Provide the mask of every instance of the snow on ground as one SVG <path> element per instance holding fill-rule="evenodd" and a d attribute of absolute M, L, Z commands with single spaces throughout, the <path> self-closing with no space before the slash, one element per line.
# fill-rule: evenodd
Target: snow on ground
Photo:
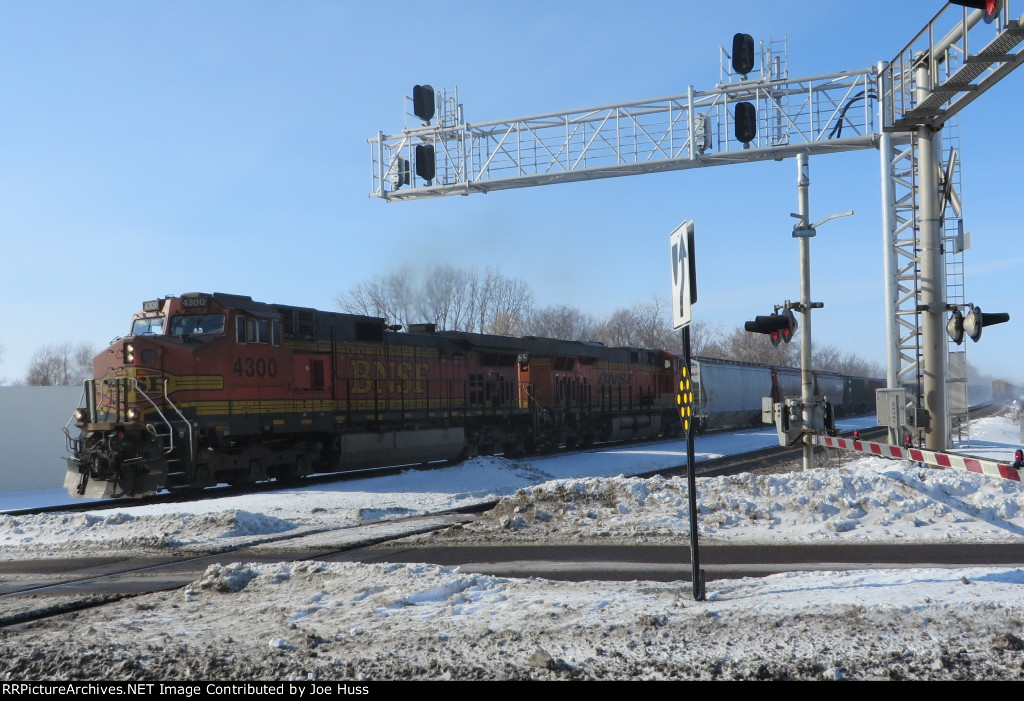
<path fill-rule="evenodd" d="M 423 564 L 234 563 L 229 556 L 184 590 L 146 596 L 25 630 L 8 630 L 0 640 L 0 677 L 7 679 L 474 679 L 953 679 L 1015 679 L 1024 676 L 1024 567 L 806 572 L 707 583 L 707 601 L 694 601 L 690 582 L 560 582 L 496 577 Z M 146 506 L 76 515 L 0 516 L 0 555 L 8 558 L 93 553 L 209 550 L 283 534 L 383 519 L 504 496 L 495 512 L 455 534 L 479 543 L 524 539 L 540 542 L 681 539 L 688 533 L 686 480 L 626 477 L 653 464 L 679 462 L 683 443 L 655 449 L 630 448 L 524 461 L 483 458 L 455 468 L 268 495 L 229 498 L 189 505 Z M 953 542 L 1021 542 L 1024 562 L 1024 494 L 1020 482 L 871 458 L 794 473 L 697 479 L 701 542 L 752 543 Z M 1017 423 L 998 417 L 974 423 L 967 453 L 1009 461 L 1020 437 Z M 750 431 L 733 436 L 698 439 L 698 454 L 737 452 L 735 444 L 769 432 Z"/>

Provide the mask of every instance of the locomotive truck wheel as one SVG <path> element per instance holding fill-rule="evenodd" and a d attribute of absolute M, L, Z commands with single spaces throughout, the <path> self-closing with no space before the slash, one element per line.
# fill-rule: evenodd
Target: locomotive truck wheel
<path fill-rule="evenodd" d="M 312 472 L 309 459 L 304 456 L 300 456 L 292 463 L 284 465 L 278 466 L 275 471 L 275 479 L 284 484 L 294 484 L 300 482 L 304 477 Z"/>

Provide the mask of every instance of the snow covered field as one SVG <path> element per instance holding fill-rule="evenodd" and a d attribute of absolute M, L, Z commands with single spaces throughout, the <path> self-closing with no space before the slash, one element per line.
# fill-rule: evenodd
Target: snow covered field
<path fill-rule="evenodd" d="M 5 679 L 342 679 L 368 681 L 395 679 L 1016 679 L 1024 676 L 1024 568 L 876 569 L 848 572 L 805 572 L 707 583 L 707 602 L 694 601 L 689 582 L 561 582 L 493 577 L 424 564 L 234 563 L 227 559 L 184 590 L 142 597 L 27 629 L 8 630 L 0 640 L 0 675 Z M 685 540 L 689 523 L 685 479 L 634 479 L 623 466 L 679 461 L 682 443 L 649 453 L 628 449 L 525 461 L 484 458 L 456 468 L 275 494 L 224 499 L 190 505 L 140 507 L 76 515 L 0 516 L 0 553 L 4 558 L 205 550 L 333 524 L 352 524 L 469 503 L 493 495 L 507 498 L 492 515 L 442 538 L 467 538 L 478 544 L 514 540 L 591 542 Z M 697 479 L 700 537 L 704 543 L 1020 542 L 1024 561 L 1024 491 L 1018 482 L 879 459 L 863 459 L 796 473 Z M 1019 427 L 1005 417 L 975 423 L 967 453 L 1009 460 L 1019 440 Z M 700 439 L 698 453 L 733 452 Z"/>

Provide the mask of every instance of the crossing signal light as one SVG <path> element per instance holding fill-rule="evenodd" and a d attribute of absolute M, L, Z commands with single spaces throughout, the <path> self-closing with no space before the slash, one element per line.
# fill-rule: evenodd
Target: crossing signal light
<path fill-rule="evenodd" d="M 984 327 L 990 326 L 1009 321 L 1010 317 L 1008 313 L 983 313 L 979 307 L 973 307 L 967 315 L 963 315 L 959 310 L 955 310 L 947 325 L 947 333 L 954 342 L 958 344 L 962 343 L 965 334 L 976 342 L 980 339 Z"/>
<path fill-rule="evenodd" d="M 416 175 L 426 181 L 432 181 L 435 177 L 436 171 L 435 148 L 431 145 L 417 145 L 415 148 L 415 165 Z"/>
<path fill-rule="evenodd" d="M 985 14 L 984 21 L 991 23 L 1001 10 L 1003 4 L 1002 0 L 949 0 L 950 4 L 984 10 Z"/>
<path fill-rule="evenodd" d="M 690 379 L 688 366 L 684 363 L 680 370 L 679 388 L 677 394 L 677 404 L 684 431 L 689 431 L 693 423 L 694 396 Z"/>
<path fill-rule="evenodd" d="M 978 341 L 981 336 L 983 327 L 989 326 L 1009 321 L 1009 313 L 983 313 L 979 307 L 974 307 L 964 318 L 964 332 L 974 341 Z"/>
<path fill-rule="evenodd" d="M 431 85 L 415 85 L 413 89 L 413 113 L 427 124 L 434 117 L 435 111 L 435 92 Z"/>
<path fill-rule="evenodd" d="M 733 47 L 731 59 L 733 71 L 745 77 L 752 71 L 755 59 L 754 50 L 754 40 L 750 34 L 736 33 L 733 39 Z"/>
<path fill-rule="evenodd" d="M 959 310 L 955 310 L 946 326 L 947 332 L 950 338 L 958 345 L 962 343 L 964 339 L 963 315 Z"/>
<path fill-rule="evenodd" d="M 787 309 L 780 313 L 776 313 L 766 316 L 757 316 L 754 321 L 745 322 L 744 329 L 749 332 L 768 334 L 773 345 L 777 346 L 782 342 L 790 343 L 798 326 L 797 321 L 791 310 Z"/>
<path fill-rule="evenodd" d="M 786 324 L 780 331 L 782 339 L 785 343 L 789 343 L 793 338 L 798 326 L 797 321 L 792 311 L 786 308 L 779 316 L 785 318 Z"/>
<path fill-rule="evenodd" d="M 756 115 L 756 108 L 752 103 L 746 102 L 740 102 L 736 104 L 734 125 L 736 139 L 746 145 L 755 138 L 757 133 L 756 124 L 757 120 Z"/>

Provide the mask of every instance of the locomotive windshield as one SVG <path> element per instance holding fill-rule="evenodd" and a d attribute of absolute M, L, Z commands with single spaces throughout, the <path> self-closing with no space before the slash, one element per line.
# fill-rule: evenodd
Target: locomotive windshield
<path fill-rule="evenodd" d="M 138 318 L 133 320 L 131 332 L 131 336 L 148 335 L 158 335 L 162 333 L 165 320 L 164 316 L 155 316 L 157 317 Z"/>
<path fill-rule="evenodd" d="M 177 315 L 171 317 L 169 329 L 169 333 L 173 335 L 210 335 L 223 333 L 225 323 L 224 314 L 211 314 Z"/>

